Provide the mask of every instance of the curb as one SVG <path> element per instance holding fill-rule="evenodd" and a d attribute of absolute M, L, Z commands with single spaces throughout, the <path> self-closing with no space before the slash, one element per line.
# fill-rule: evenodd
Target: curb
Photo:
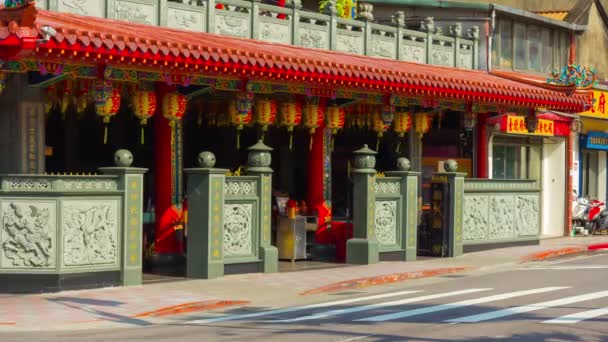
<path fill-rule="evenodd" d="M 584 253 L 588 251 L 588 246 L 581 246 L 579 247 L 570 247 L 558 249 L 544 251 L 535 253 L 522 257 L 521 262 L 524 263 L 526 262 L 541 261 L 562 256 L 575 254 Z"/>
<path fill-rule="evenodd" d="M 587 248 L 588 251 L 595 251 L 599 250 L 608 249 L 608 243 L 598 243 L 600 244 L 596 244 L 588 245 Z"/>
<path fill-rule="evenodd" d="M 473 267 L 453 267 L 451 268 L 443 268 L 419 271 L 383 275 L 342 281 L 306 291 L 299 294 L 303 296 L 316 294 L 340 292 L 340 291 L 386 284 L 398 282 L 415 279 L 434 277 L 446 274 L 465 272 L 476 269 Z"/>

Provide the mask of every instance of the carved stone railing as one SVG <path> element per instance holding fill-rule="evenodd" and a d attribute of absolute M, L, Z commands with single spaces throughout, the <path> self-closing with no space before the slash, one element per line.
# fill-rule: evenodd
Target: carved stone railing
<path fill-rule="evenodd" d="M 463 232 L 462 237 L 464 245 L 475 245 L 493 243 L 505 243 L 521 241 L 533 241 L 538 239 L 540 230 L 540 188 L 536 180 L 504 180 L 482 179 L 465 179 L 464 192 Z"/>
<path fill-rule="evenodd" d="M 123 166 L 100 169 L 106 175 L 80 176 L 25 175 L 0 175 L 0 206 L 1 212 L 0 245 L 0 292 L 35 292 L 103 286 L 141 284 L 141 250 L 143 169 L 127 167 L 130 163 L 124 162 Z M 123 151 L 119 159 L 129 157 L 130 153 Z"/>
<path fill-rule="evenodd" d="M 403 12 L 397 12 L 394 17 L 392 26 L 373 23 L 373 16 L 369 13 L 359 13 L 362 20 L 350 20 L 337 17 L 335 11 L 327 10 L 325 14 L 303 11 L 299 1 L 290 2 L 289 7 L 281 7 L 265 4 L 255 1 L 233 0 L 192 0 L 188 3 L 163 0 L 88 0 L 84 2 L 75 0 L 44 0 L 37 3 L 42 7 L 58 11 L 134 22 L 218 34 L 307 47 L 340 51 L 363 55 L 374 56 L 414 62 L 472 69 L 478 69 L 478 51 L 479 29 L 474 27 L 464 34 L 460 24 L 453 25 L 443 30 L 436 27 L 433 18 L 427 18 L 421 23 L 422 31 L 406 30 Z M 371 11 L 371 5 L 364 3 L 367 11 Z"/>
<path fill-rule="evenodd" d="M 215 156 L 210 152 L 202 152 L 199 156 L 199 168 L 186 169 L 187 177 L 187 190 L 190 210 L 188 228 L 187 278 L 215 278 L 232 273 L 263 272 L 278 272 L 278 250 L 271 245 L 271 177 L 272 171 L 269 167 L 271 161 L 270 148 L 260 143 L 250 148 L 249 160 L 246 171 L 248 176 L 226 176 L 227 170 L 214 168 Z"/>

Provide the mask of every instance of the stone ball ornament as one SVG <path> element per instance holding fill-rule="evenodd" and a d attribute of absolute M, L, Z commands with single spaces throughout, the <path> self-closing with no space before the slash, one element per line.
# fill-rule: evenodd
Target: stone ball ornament
<path fill-rule="evenodd" d="M 214 154 L 212 152 L 206 151 L 202 151 L 204 152 L 199 153 L 197 160 L 199 166 L 203 168 L 212 168 L 214 167 L 216 162 L 216 158 Z"/>
<path fill-rule="evenodd" d="M 444 168 L 446 172 L 456 172 L 458 168 L 458 164 L 456 160 L 452 159 L 448 159 L 444 164 Z"/>
<path fill-rule="evenodd" d="M 354 168 L 359 169 L 374 169 L 376 164 L 376 157 L 374 156 L 378 153 L 375 151 L 370 149 L 366 143 L 362 148 L 358 150 L 353 152 L 354 157 L 353 162 Z"/>
<path fill-rule="evenodd" d="M 129 167 L 132 165 L 133 161 L 133 157 L 132 153 L 128 150 L 124 149 L 120 149 L 115 152 L 114 157 L 114 161 L 117 167 Z"/>
<path fill-rule="evenodd" d="M 397 159 L 397 170 L 400 171 L 409 171 L 411 166 L 410 162 L 407 158 L 403 157 L 401 157 Z"/>
<path fill-rule="evenodd" d="M 257 141 L 259 142 L 249 148 L 248 161 L 248 167 L 270 167 L 272 159 L 271 154 L 272 149 L 266 145 L 261 141 Z"/>

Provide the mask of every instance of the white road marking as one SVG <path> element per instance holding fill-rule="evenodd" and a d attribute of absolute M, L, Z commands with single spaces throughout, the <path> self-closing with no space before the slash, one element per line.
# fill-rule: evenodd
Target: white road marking
<path fill-rule="evenodd" d="M 340 309 L 323 312 L 316 314 L 289 319 L 272 321 L 268 321 L 266 322 L 279 323 L 289 323 L 322 318 L 338 315 L 351 313 L 370 310 L 386 307 L 395 306 L 412 303 L 441 298 L 458 295 L 468 294 L 478 292 L 492 290 L 492 288 L 481 288 L 477 289 L 470 289 L 436 294 L 410 298 L 403 299 L 395 301 L 392 301 L 344 309 Z"/>
<path fill-rule="evenodd" d="M 565 263 L 584 259 L 597 258 L 595 257 L 605 256 L 605 254 L 596 254 L 592 255 L 584 255 L 570 258 L 566 259 L 561 259 L 556 261 L 546 262 L 542 262 L 542 265 L 551 265 Z"/>
<path fill-rule="evenodd" d="M 470 306 L 489 302 L 507 299 L 522 296 L 534 294 L 543 293 L 569 288 L 571 287 L 545 287 L 536 289 L 513 292 L 496 295 L 468 300 L 447 304 L 438 305 L 429 307 L 416 309 L 371 317 L 357 320 L 355 321 L 380 322 L 392 320 L 442 311 Z"/>
<path fill-rule="evenodd" d="M 359 336 L 350 338 L 343 340 L 339 341 L 342 342 L 349 342 L 359 340 L 370 337 L 374 336 L 372 335 L 367 335 L 365 336 Z"/>
<path fill-rule="evenodd" d="M 608 297 L 608 291 L 602 291 L 593 293 L 563 298 L 564 299 L 555 300 L 528 305 L 516 307 L 493 311 L 486 313 L 462 317 L 445 321 L 447 322 L 451 322 L 474 323 L 484 321 L 530 312 L 536 311 L 549 308 L 556 307 L 599 298 Z"/>
<path fill-rule="evenodd" d="M 584 320 L 590 319 L 601 316 L 608 315 L 608 307 L 604 308 L 600 308 L 596 309 L 563 316 L 555 318 L 550 320 L 544 321 L 541 323 L 550 324 L 572 324 L 577 323 Z"/>
<path fill-rule="evenodd" d="M 518 270 L 591 270 L 604 269 L 608 269 L 608 265 L 575 265 L 571 266 L 547 266 L 545 267 L 541 266 L 530 268 L 522 268 Z"/>
<path fill-rule="evenodd" d="M 404 295 L 422 292 L 423 291 L 399 291 L 401 292 L 396 292 L 348 299 L 336 301 L 315 304 L 297 307 L 292 307 L 280 309 L 256 312 L 247 314 L 225 316 L 189 321 L 188 321 L 183 324 L 203 324 L 226 321 L 235 320 L 258 317 L 292 312 L 311 309 L 322 308 L 337 305 L 347 304 L 371 300 L 380 299 Z"/>

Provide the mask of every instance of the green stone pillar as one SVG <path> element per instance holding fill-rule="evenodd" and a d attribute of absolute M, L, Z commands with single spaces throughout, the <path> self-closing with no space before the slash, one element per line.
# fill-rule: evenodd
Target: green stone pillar
<path fill-rule="evenodd" d="M 410 167 L 410 163 L 408 159 L 402 157 L 397 159 L 397 171 L 388 171 L 384 174 L 389 177 L 401 177 L 400 188 L 402 199 L 402 206 L 401 210 L 402 216 L 402 233 L 401 246 L 405 253 L 405 261 L 415 261 L 417 257 L 417 233 L 418 197 L 418 184 L 420 176 L 420 172 L 415 172 L 409 171 Z"/>
<path fill-rule="evenodd" d="M 265 273 L 271 273 L 278 272 L 278 249 L 271 245 L 271 218 L 272 182 L 271 155 L 272 148 L 268 147 L 261 140 L 249 148 L 248 162 L 246 171 L 248 175 L 257 176 L 257 185 L 260 192 L 260 200 L 258 220 L 259 224 L 259 257 L 262 262 L 261 267 L 261 271 Z"/>
<path fill-rule="evenodd" d="M 463 255 L 462 227 L 463 219 L 464 185 L 464 179 L 466 173 L 457 173 L 458 165 L 456 161 L 450 159 L 445 162 L 444 167 L 447 172 L 436 173 L 433 178 L 433 182 L 440 182 L 447 183 L 449 196 L 447 205 L 449 216 L 447 221 L 447 225 L 448 233 L 448 256 L 452 257 Z"/>
<path fill-rule="evenodd" d="M 379 262 L 379 247 L 375 235 L 375 185 L 376 173 L 375 166 L 376 160 L 375 155 L 378 153 L 365 146 L 361 149 L 353 152 L 354 157 L 352 174 L 353 182 L 353 238 L 347 241 L 347 263 L 352 264 L 370 264 Z"/>
<path fill-rule="evenodd" d="M 224 276 L 223 243 L 224 195 L 225 174 L 228 170 L 212 168 L 215 164 L 215 156 L 210 152 L 201 152 L 198 157 L 199 168 L 184 169 L 187 176 L 187 195 L 189 207 L 189 217 L 187 231 L 188 236 L 187 243 L 187 263 L 186 274 L 188 278 L 197 278 L 210 279 Z"/>
<path fill-rule="evenodd" d="M 138 285 L 142 285 L 142 230 L 143 224 L 142 220 L 143 204 L 143 175 L 148 169 L 130 167 L 133 161 L 133 157 L 130 151 L 126 150 L 118 150 L 115 154 L 115 159 L 116 167 L 99 168 L 100 172 L 107 175 L 115 175 L 119 176 L 118 189 L 123 192 L 123 204 L 121 221 L 122 225 L 120 232 L 122 244 L 121 273 L 122 281 L 122 286 Z"/>

